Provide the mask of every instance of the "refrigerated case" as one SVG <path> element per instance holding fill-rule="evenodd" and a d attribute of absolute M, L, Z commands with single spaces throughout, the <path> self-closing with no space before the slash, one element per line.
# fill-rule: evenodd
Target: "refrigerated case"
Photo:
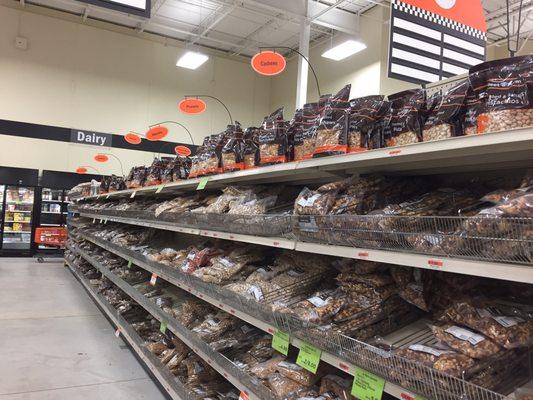
<path fill-rule="evenodd" d="M 6 256 L 29 256 L 33 254 L 34 248 L 33 234 L 35 227 L 37 204 L 40 194 L 38 186 L 38 170 L 21 168 L 5 167 L 0 167 L 0 188 L 2 188 L 0 225 L 1 229 L 0 236 L 0 254 Z"/>
<path fill-rule="evenodd" d="M 31 253 L 32 249 L 32 239 L 34 215 L 35 194 L 36 190 L 34 187 L 6 185 L 4 192 L 2 250 L 5 252 L 13 251 L 14 252 Z"/>

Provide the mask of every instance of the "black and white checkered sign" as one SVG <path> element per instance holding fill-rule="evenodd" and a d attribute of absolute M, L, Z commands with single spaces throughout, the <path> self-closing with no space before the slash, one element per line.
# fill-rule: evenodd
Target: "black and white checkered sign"
<path fill-rule="evenodd" d="M 484 61 L 486 54 L 486 33 L 479 30 L 421 8 L 416 7 L 401 0 L 391 0 L 391 21 L 389 55 L 389 77 L 419 84 L 433 82 L 456 75 L 467 73 L 469 68 Z"/>

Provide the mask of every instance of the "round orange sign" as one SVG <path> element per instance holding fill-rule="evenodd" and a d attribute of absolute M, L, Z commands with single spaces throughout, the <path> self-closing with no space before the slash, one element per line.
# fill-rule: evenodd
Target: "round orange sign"
<path fill-rule="evenodd" d="M 84 174 L 88 172 L 87 168 L 83 167 L 79 167 L 76 169 L 76 173 L 80 174 Z"/>
<path fill-rule="evenodd" d="M 141 143 L 141 139 L 142 140 L 140 136 L 134 133 L 130 132 L 124 136 L 125 141 L 131 144 L 136 145 Z"/>
<path fill-rule="evenodd" d="M 168 128 L 167 128 L 163 126 L 155 126 L 148 130 L 146 134 L 146 138 L 151 141 L 157 141 L 162 139 L 168 135 Z"/>
<path fill-rule="evenodd" d="M 195 98 L 186 98 L 179 102 L 178 106 L 181 112 L 188 114 L 200 114 L 206 110 L 206 104 L 203 100 Z"/>
<path fill-rule="evenodd" d="M 109 158 L 107 155 L 103 154 L 98 154 L 94 156 L 94 160 L 101 163 L 106 162 L 110 159 Z"/>
<path fill-rule="evenodd" d="M 191 149 L 185 146 L 177 145 L 174 150 L 177 155 L 185 156 L 189 156 L 191 153 Z"/>
<path fill-rule="evenodd" d="M 251 61 L 251 66 L 257 73 L 268 76 L 273 76 L 279 74 L 284 71 L 286 65 L 286 61 L 283 55 L 274 51 L 263 51 L 259 53 L 255 54 Z"/>

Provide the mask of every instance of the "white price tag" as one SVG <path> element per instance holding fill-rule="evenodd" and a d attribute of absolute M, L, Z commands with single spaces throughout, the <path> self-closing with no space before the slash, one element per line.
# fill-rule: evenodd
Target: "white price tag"
<path fill-rule="evenodd" d="M 157 275 L 154 273 L 153 273 L 150 280 L 150 284 L 153 286 L 155 286 L 157 281 Z"/>
<path fill-rule="evenodd" d="M 263 298 L 263 294 L 261 288 L 255 285 L 254 285 L 249 288 L 248 293 L 253 295 L 253 296 L 257 301 L 261 301 Z"/>
<path fill-rule="evenodd" d="M 451 334 L 457 338 L 461 340 L 467 341 L 474 346 L 486 339 L 482 336 L 466 329 L 456 326 L 452 326 L 445 330 L 446 332 Z"/>
<path fill-rule="evenodd" d="M 136 193 L 136 191 L 133 191 L 130 196 L 131 200 L 132 199 L 135 197 Z"/>
<path fill-rule="evenodd" d="M 117 328 L 115 332 L 115 336 L 118 338 L 120 335 L 120 328 Z"/>
<path fill-rule="evenodd" d="M 307 299 L 307 301 L 311 302 L 315 307 L 322 307 L 327 303 L 323 299 L 317 296 L 313 296 L 313 297 Z"/>
<path fill-rule="evenodd" d="M 415 344 L 415 345 L 408 346 L 410 350 L 427 353 L 439 357 L 444 354 L 451 353 L 451 351 L 441 350 L 437 349 L 427 346 L 419 344 Z"/>

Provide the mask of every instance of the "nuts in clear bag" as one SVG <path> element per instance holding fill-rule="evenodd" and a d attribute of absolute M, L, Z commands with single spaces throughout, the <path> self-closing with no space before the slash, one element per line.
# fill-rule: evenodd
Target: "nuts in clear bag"
<path fill-rule="evenodd" d="M 445 323 L 441 325 L 432 325 L 431 329 L 438 340 L 455 350 L 472 358 L 479 359 L 487 358 L 495 355 L 501 351 L 501 348 L 495 343 L 493 341 L 482 335 L 459 326 Z"/>
<path fill-rule="evenodd" d="M 421 142 L 422 140 L 422 117 L 421 113 L 425 103 L 425 91 L 421 89 L 415 89 L 402 92 L 387 97 L 391 103 L 390 114 L 390 120 L 387 127 L 385 127 L 384 138 L 386 147 L 399 146 Z"/>

